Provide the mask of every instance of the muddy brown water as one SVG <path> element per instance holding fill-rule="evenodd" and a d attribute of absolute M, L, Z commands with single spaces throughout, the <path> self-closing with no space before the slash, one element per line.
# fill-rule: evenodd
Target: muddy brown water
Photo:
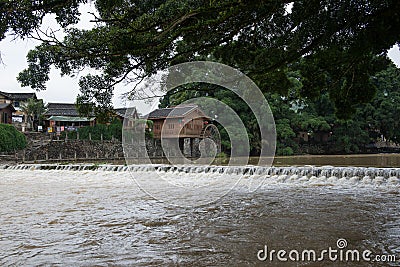
<path fill-rule="evenodd" d="M 140 169 L 134 170 L 134 176 L 148 182 L 147 188 L 153 192 L 151 196 L 142 191 L 129 171 L 107 171 L 107 167 L 93 171 L 39 170 L 32 168 L 21 169 L 0 169 L 0 265 L 5 266 L 399 266 L 400 252 L 400 194 L 399 169 L 366 171 L 359 177 L 334 170 L 327 176 L 320 172 L 317 176 L 303 175 L 286 175 L 262 174 L 244 177 L 239 184 L 216 201 L 197 207 L 184 207 L 172 206 L 157 197 L 167 194 L 154 177 L 170 179 L 183 185 L 169 198 L 185 201 L 186 197 L 201 200 L 218 192 L 228 180 L 237 178 L 234 173 L 203 172 L 197 169 L 187 172 L 157 172 Z M 373 255 L 396 256 L 396 262 L 341 261 L 325 258 L 320 261 L 280 261 L 276 258 L 260 261 L 256 255 L 267 246 L 269 250 L 301 251 L 312 250 L 319 252 L 330 247 L 337 250 L 338 239 L 344 239 L 347 243 L 346 249 L 369 250 Z M 187 187 L 205 183 L 215 181 L 213 191 L 207 187 L 198 189 L 198 193 L 190 196 Z M 251 192 L 245 189 L 247 185 L 264 178 L 261 188 Z"/>

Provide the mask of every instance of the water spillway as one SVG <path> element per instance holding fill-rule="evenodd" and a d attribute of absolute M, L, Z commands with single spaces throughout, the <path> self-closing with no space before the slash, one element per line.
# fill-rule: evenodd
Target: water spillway
<path fill-rule="evenodd" d="M 170 165 L 133 165 L 129 166 L 121 165 L 108 165 L 86 164 L 65 165 L 49 164 L 23 164 L 19 165 L 0 165 L 0 169 L 7 170 L 24 171 L 28 170 L 35 171 L 72 171 L 76 172 L 85 171 L 108 172 L 156 172 L 162 174 L 191 174 L 200 176 L 225 175 L 242 175 L 248 177 L 261 177 L 274 178 L 280 181 L 290 181 L 316 179 L 324 180 L 345 179 L 356 181 L 372 181 L 383 182 L 400 183 L 400 168 L 353 167 L 313 166 L 268 167 L 256 166 L 209 166 L 187 165 L 180 165 L 176 166 Z"/>

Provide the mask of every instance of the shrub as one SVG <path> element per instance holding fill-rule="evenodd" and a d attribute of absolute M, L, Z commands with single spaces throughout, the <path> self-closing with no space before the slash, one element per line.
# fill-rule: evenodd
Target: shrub
<path fill-rule="evenodd" d="M 290 156 L 294 154 L 294 152 L 292 148 L 290 147 L 287 147 L 283 148 L 278 148 L 277 153 L 279 155 L 286 156 Z"/>
<path fill-rule="evenodd" d="M 16 150 L 24 149 L 26 147 L 27 143 L 25 136 L 20 132 L 16 130 L 14 126 L 6 124 L 0 124 L 0 152 L 8 152 Z"/>
<path fill-rule="evenodd" d="M 83 127 L 78 129 L 79 137 L 80 140 L 88 140 L 91 134 L 91 140 L 101 140 L 101 136 L 103 135 L 103 140 L 111 140 L 113 137 L 118 140 L 122 140 L 122 124 L 119 120 L 115 120 L 109 125 L 101 124 L 97 124 L 94 126 L 89 126 Z M 70 132 L 61 132 L 61 138 L 64 139 L 66 134 L 68 134 L 68 139 L 77 139 L 77 131 L 72 131 Z"/>

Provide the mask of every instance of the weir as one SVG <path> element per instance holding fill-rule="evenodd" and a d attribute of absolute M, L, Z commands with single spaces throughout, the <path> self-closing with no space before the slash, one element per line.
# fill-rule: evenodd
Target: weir
<path fill-rule="evenodd" d="M 247 166 L 209 166 L 187 165 L 178 166 L 166 165 L 133 165 L 129 166 L 119 165 L 107 165 L 85 164 L 67 165 L 45 164 L 23 164 L 21 165 L 0 165 L 0 169 L 9 170 L 48 170 L 71 171 L 88 171 L 121 172 L 153 172 L 151 171 L 170 173 L 178 173 L 217 174 L 257 176 L 277 176 L 290 178 L 303 177 L 319 177 L 354 178 L 362 179 L 367 178 L 373 179 L 378 178 L 396 180 L 400 179 L 400 168 L 387 168 L 365 167 L 344 167 L 322 166 L 277 167 Z"/>

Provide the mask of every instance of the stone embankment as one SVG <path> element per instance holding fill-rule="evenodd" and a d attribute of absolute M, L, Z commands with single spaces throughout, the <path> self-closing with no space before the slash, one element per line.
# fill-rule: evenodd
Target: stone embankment
<path fill-rule="evenodd" d="M 110 140 L 80 140 L 60 139 L 55 136 L 41 133 L 26 133 L 28 144 L 26 149 L 10 153 L 0 154 L 0 160 L 2 163 L 23 162 L 31 162 L 78 161 L 82 162 L 99 161 L 121 161 L 125 159 L 126 153 L 124 155 L 124 150 L 121 141 L 116 139 Z M 144 157 L 146 153 L 150 157 L 156 159 L 164 159 L 166 155 L 162 148 L 160 140 L 155 140 L 150 138 L 145 141 L 145 147 L 136 142 L 126 142 L 125 149 L 130 153 L 129 157 L 136 158 Z M 184 155 L 199 155 L 199 151 L 195 150 L 194 154 L 191 154 L 188 140 L 184 141 Z M 177 151 L 167 151 L 168 156 L 178 156 Z"/>
<path fill-rule="evenodd" d="M 0 161 L 5 162 L 41 162 L 46 161 L 95 160 L 118 160 L 124 158 L 122 145 L 120 141 L 116 140 L 61 140 L 55 136 L 42 133 L 26 133 L 28 143 L 26 149 L 10 153 L 3 153 L 0 157 Z"/>
<path fill-rule="evenodd" d="M 22 151 L 22 155 L 19 157 L 24 161 L 37 161 L 60 160 L 105 159 L 123 159 L 123 151 L 121 143 L 117 141 L 102 141 L 80 140 L 50 140 L 48 143 Z"/>

